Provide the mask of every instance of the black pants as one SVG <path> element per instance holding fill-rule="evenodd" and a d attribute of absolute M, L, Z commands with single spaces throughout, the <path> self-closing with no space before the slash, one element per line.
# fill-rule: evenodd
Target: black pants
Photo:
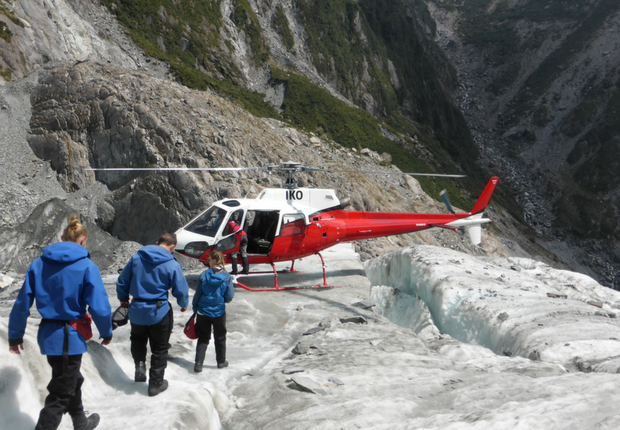
<path fill-rule="evenodd" d="M 198 336 L 198 341 L 196 351 L 196 357 L 195 362 L 198 364 L 203 364 L 213 328 L 214 340 L 217 364 L 226 362 L 226 336 L 227 332 L 226 327 L 226 314 L 224 313 L 221 317 L 214 318 L 198 314 L 196 324 L 196 332 Z"/>
<path fill-rule="evenodd" d="M 52 369 L 52 378 L 47 387 L 49 394 L 46 399 L 37 424 L 34 430 L 54 430 L 58 428 L 62 419 L 63 413 L 68 413 L 75 419 L 79 419 L 84 415 L 81 389 L 84 379 L 80 371 L 81 366 L 82 354 L 78 355 L 72 355 L 68 357 L 68 365 L 65 372 L 62 356 L 47 356 L 47 360 Z"/>
<path fill-rule="evenodd" d="M 169 312 L 159 323 L 151 325 L 138 325 L 131 322 L 131 333 L 130 337 L 131 345 L 131 353 L 135 363 L 146 362 L 147 346 L 149 342 L 151 351 L 150 374 L 149 384 L 157 384 L 163 382 L 165 370 L 167 366 L 168 351 L 171 346 L 169 342 L 173 325 L 173 312 L 171 307 Z"/>

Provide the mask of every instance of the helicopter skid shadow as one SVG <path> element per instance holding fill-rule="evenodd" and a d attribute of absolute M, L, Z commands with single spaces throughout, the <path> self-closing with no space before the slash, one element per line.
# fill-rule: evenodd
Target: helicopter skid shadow
<path fill-rule="evenodd" d="M 310 289 L 318 285 L 320 288 L 313 288 L 321 290 L 323 282 L 323 276 L 322 272 L 289 272 L 287 273 L 278 273 L 278 284 L 280 289 L 291 288 Z M 274 278 L 273 273 L 258 272 L 252 273 L 248 275 L 239 275 L 237 278 L 240 283 L 250 288 L 260 289 L 261 288 L 270 288 L 274 286 Z M 332 271 L 327 273 L 327 282 L 330 283 L 330 279 L 341 277 L 356 276 L 365 276 L 365 272 L 360 269 L 345 269 Z M 325 289 L 329 289 L 328 285 Z"/>

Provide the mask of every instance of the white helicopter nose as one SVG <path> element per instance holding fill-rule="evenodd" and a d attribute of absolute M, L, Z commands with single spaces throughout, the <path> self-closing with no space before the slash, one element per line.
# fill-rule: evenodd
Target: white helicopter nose
<path fill-rule="evenodd" d="M 177 244 L 175 248 L 178 251 L 184 251 L 187 245 L 193 242 L 206 242 L 211 245 L 211 243 L 206 236 L 200 235 L 186 230 L 181 228 L 175 232 L 177 239 Z"/>

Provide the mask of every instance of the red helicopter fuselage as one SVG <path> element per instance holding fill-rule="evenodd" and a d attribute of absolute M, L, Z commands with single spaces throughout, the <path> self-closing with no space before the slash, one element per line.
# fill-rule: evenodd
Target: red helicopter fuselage
<path fill-rule="evenodd" d="M 250 263 L 269 263 L 279 261 L 290 261 L 316 254 L 339 243 L 382 237 L 414 232 L 434 227 L 444 226 L 448 223 L 468 217 L 470 213 L 448 214 L 438 214 L 434 215 L 409 213 L 389 213 L 336 210 L 313 216 L 302 234 L 289 236 L 279 236 L 275 238 L 270 255 L 266 256 L 250 256 Z"/>
<path fill-rule="evenodd" d="M 230 263 L 230 255 L 239 252 L 239 233 L 228 232 L 226 225 L 229 220 L 237 219 L 248 236 L 248 258 L 250 264 L 256 264 L 292 261 L 309 256 L 341 243 L 408 233 L 433 228 L 444 228 L 454 230 L 465 229 L 474 244 L 480 243 L 481 225 L 491 221 L 481 216 L 489 201 L 499 178 L 493 176 L 471 212 L 445 214 L 368 212 L 364 211 L 345 211 L 346 203 L 340 201 L 332 190 L 290 189 L 274 189 L 264 190 L 257 199 L 232 199 L 216 202 L 213 206 L 176 232 L 178 238 L 177 251 L 198 259 L 206 264 L 210 250 L 219 249 Z"/>

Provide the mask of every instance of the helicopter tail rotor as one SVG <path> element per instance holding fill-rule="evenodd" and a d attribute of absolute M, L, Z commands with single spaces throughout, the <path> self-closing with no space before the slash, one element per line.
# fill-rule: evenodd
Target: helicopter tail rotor
<path fill-rule="evenodd" d="M 454 214 L 456 213 L 451 204 L 449 198 L 446 188 L 440 192 L 440 196 L 447 209 L 450 213 Z"/>

